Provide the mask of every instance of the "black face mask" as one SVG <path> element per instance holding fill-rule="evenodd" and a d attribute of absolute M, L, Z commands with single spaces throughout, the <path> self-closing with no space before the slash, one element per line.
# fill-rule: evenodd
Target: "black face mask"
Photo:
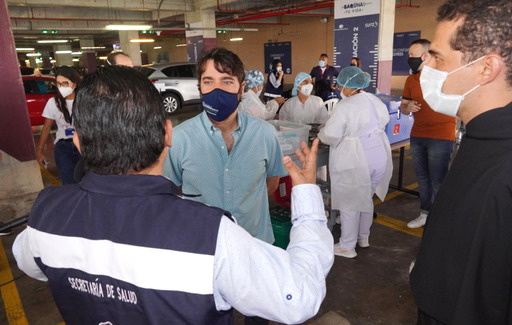
<path fill-rule="evenodd" d="M 352 63 L 351 62 L 350 66 L 356 66 L 356 64 Z"/>
<path fill-rule="evenodd" d="M 408 60 L 408 65 L 409 65 L 411 69 L 413 74 L 417 74 L 419 72 L 419 68 L 423 62 L 422 58 L 420 57 L 410 57 Z"/>

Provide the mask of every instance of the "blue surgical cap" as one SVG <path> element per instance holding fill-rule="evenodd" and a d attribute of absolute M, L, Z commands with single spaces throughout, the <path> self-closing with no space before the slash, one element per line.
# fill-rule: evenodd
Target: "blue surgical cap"
<path fill-rule="evenodd" d="M 258 70 L 251 70 L 247 72 L 246 73 L 245 77 L 246 87 L 249 89 L 262 85 L 264 81 L 264 77 L 262 73 Z"/>
<path fill-rule="evenodd" d="M 359 89 L 366 89 L 369 85 L 370 79 L 370 75 L 359 68 L 354 66 L 350 66 L 343 69 L 339 74 L 337 78 L 337 82 L 340 87 Z"/>
<path fill-rule="evenodd" d="M 311 77 L 309 74 L 302 72 L 300 72 L 295 78 L 294 86 L 292 90 L 292 96 L 297 96 L 298 94 L 298 88 L 301 82 L 308 78 L 312 78 Z"/>

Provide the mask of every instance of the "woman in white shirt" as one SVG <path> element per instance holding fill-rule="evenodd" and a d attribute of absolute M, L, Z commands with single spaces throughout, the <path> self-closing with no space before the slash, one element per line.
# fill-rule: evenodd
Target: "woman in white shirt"
<path fill-rule="evenodd" d="M 355 66 L 349 66 L 341 71 L 337 78 L 337 84 L 341 89 L 343 99 L 336 105 L 328 121 L 318 134 L 318 138 L 326 144 L 330 145 L 329 170 L 331 182 L 332 208 L 340 211 L 341 235 L 339 243 L 334 245 L 334 251 L 335 255 L 352 258 L 357 256 L 355 249 L 356 243 L 361 247 L 369 247 L 370 228 L 373 220 L 373 202 L 372 198 L 375 193 L 383 202 L 387 192 L 393 168 L 389 141 L 384 131 L 385 127 L 389 120 L 389 113 L 382 101 L 372 94 L 366 93 L 363 89 L 369 86 L 370 76 Z"/>
<path fill-rule="evenodd" d="M 272 120 L 274 117 L 279 107 L 285 100 L 283 97 L 277 97 L 269 101 L 265 104 L 259 99 L 263 88 L 264 75 L 258 70 L 251 70 L 246 73 L 245 81 L 246 83 L 246 89 L 239 105 L 238 110 L 249 115 L 254 116 L 263 120 Z"/>
<path fill-rule="evenodd" d="M 81 155 L 73 143 L 72 140 L 75 129 L 72 122 L 72 107 L 75 96 L 75 88 L 81 79 L 79 74 L 73 67 L 64 66 L 57 68 L 56 75 L 56 82 L 58 89 L 58 94 L 47 102 L 42 115 L 45 119 L 36 153 L 36 158 L 40 165 L 44 166 L 47 164 L 46 158 L 42 152 L 54 121 L 57 126 L 56 138 L 54 142 L 55 146 L 54 151 L 56 165 L 63 185 L 75 183 L 73 176 L 75 165 L 81 159 Z"/>
<path fill-rule="evenodd" d="M 303 124 L 324 124 L 328 118 L 328 113 L 323 101 L 320 97 L 311 95 L 313 88 L 312 80 L 310 75 L 301 71 L 295 78 L 294 87 L 292 90 L 292 98 L 288 99 L 283 105 L 279 113 L 279 119 Z"/>

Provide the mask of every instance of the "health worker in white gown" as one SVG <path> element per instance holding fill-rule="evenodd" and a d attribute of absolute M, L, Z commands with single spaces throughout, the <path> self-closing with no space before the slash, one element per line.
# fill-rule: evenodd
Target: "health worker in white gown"
<path fill-rule="evenodd" d="M 318 136 L 323 143 L 330 145 L 329 168 L 331 182 L 332 208 L 340 211 L 341 231 L 340 241 L 334 247 L 335 255 L 351 258 L 358 256 L 355 250 L 356 243 L 361 247 L 369 247 L 370 228 L 372 223 L 374 207 L 372 198 L 375 193 L 383 201 L 387 193 L 393 167 L 389 141 L 384 131 L 385 127 L 389 120 L 389 113 L 382 101 L 375 96 L 364 91 L 369 84 L 370 76 L 355 66 L 351 66 L 342 70 L 337 78 L 337 84 L 341 89 L 342 99 L 335 107 L 328 121 L 320 131 Z"/>
<path fill-rule="evenodd" d="M 285 97 L 277 97 L 269 101 L 265 104 L 259 99 L 263 88 L 264 77 L 261 71 L 257 70 L 251 70 L 246 73 L 245 79 L 246 85 L 244 94 L 238 107 L 238 111 L 240 111 L 263 120 L 273 120 L 280 105 L 285 102 Z"/>
<path fill-rule="evenodd" d="M 301 71 L 296 77 L 292 91 L 292 97 L 285 102 L 279 112 L 279 119 L 281 120 L 294 122 L 302 124 L 324 124 L 328 118 L 328 112 L 321 97 L 311 95 L 313 88 L 312 80 L 310 75 Z"/>

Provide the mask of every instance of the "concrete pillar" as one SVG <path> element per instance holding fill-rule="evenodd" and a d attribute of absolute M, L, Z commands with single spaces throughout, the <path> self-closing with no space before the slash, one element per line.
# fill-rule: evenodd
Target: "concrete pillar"
<path fill-rule="evenodd" d="M 95 71 L 97 67 L 96 58 L 96 54 L 94 50 L 83 50 L 82 54 L 80 57 L 80 62 L 84 68 L 85 68 L 87 73 L 91 73 Z M 80 38 L 80 46 L 81 48 L 86 47 L 91 47 L 95 46 L 94 41 L 91 37 L 91 39 L 87 38 Z"/>
<path fill-rule="evenodd" d="M 0 212 L 0 221 L 5 222 L 27 214 L 36 195 L 43 187 L 42 180 L 38 165 L 35 159 L 35 148 L 29 120 L 25 97 L 10 21 L 8 9 L 6 1 L 1 1 L 0 7 L 0 54 L 2 61 L 2 78 L 0 78 Z M 28 202 L 22 209 L 20 203 L 28 197 Z"/>
<path fill-rule="evenodd" d="M 213 9 L 204 9 L 193 12 L 185 12 L 185 24 L 191 29 L 186 31 L 187 47 L 187 56 L 189 62 L 196 62 L 202 50 L 217 47 L 216 35 L 215 12 Z M 202 30 L 198 30 L 197 28 L 206 28 Z"/>
<path fill-rule="evenodd" d="M 71 51 L 71 47 L 70 44 L 58 44 L 53 46 L 54 54 L 55 54 L 55 58 L 57 62 L 57 66 L 73 66 L 72 57 L 71 53 L 66 53 L 60 54 L 56 52 L 59 51 Z"/>
<path fill-rule="evenodd" d="M 136 39 L 140 38 L 138 31 L 119 31 L 119 35 L 121 47 L 121 50 L 125 53 L 129 55 L 132 60 L 134 66 L 141 66 L 140 43 L 129 42 L 132 39 Z"/>
<path fill-rule="evenodd" d="M 381 93 L 390 94 L 391 90 L 392 64 L 393 56 L 393 42 L 395 18 L 395 10 L 396 0 L 381 0 L 380 24 L 379 33 L 378 71 L 377 76 L 377 90 Z"/>

